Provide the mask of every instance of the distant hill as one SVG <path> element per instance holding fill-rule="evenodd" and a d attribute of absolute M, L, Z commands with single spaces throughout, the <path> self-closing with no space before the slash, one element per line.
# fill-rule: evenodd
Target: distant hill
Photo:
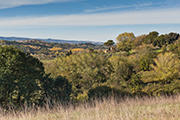
<path fill-rule="evenodd" d="M 68 43 L 72 44 L 85 43 L 91 43 L 100 45 L 104 43 L 103 42 L 99 42 L 89 41 L 82 41 L 72 40 L 68 40 L 54 39 L 38 39 L 40 38 L 36 39 L 37 40 L 46 41 L 44 42 L 58 43 Z M 4 37 L 0 36 L 0 40 L 16 41 L 28 40 L 32 40 L 35 38 L 31 38 L 19 37 Z"/>

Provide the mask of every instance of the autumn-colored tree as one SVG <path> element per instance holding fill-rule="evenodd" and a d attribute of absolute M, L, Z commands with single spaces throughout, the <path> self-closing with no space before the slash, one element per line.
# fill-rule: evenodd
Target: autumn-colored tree
<path fill-rule="evenodd" d="M 157 57 L 157 58 L 154 59 L 155 65 L 151 64 L 151 66 L 153 69 L 153 71 L 144 72 L 144 78 L 148 77 L 146 78 L 150 80 L 146 80 L 148 81 L 156 81 L 160 82 L 165 83 L 169 81 L 171 81 L 175 79 L 179 78 L 180 61 L 180 60 L 179 60 L 177 55 L 170 52 L 166 52 L 165 54 L 160 53 Z"/>
<path fill-rule="evenodd" d="M 132 46 L 134 46 L 134 48 L 138 46 L 139 45 L 141 45 L 144 41 L 146 39 L 147 35 L 139 35 L 141 36 L 137 36 L 133 42 L 132 40 Z"/>
<path fill-rule="evenodd" d="M 172 80 L 178 78 L 179 76 L 178 77 L 180 65 L 180 61 L 177 56 L 177 55 L 170 52 L 171 53 L 167 53 L 163 54 L 162 53 L 158 55 L 156 59 L 154 59 L 154 61 L 156 65 L 151 65 L 152 69 L 153 67 L 155 74 L 156 72 L 155 80 L 159 80 L 163 81 Z"/>
<path fill-rule="evenodd" d="M 120 35 L 116 38 L 118 42 L 129 41 L 131 41 L 135 39 L 135 37 L 133 33 L 129 33 L 125 32 L 126 33 L 118 34 Z"/>
<path fill-rule="evenodd" d="M 129 33 L 125 32 L 126 33 L 118 34 L 120 35 L 116 38 L 117 42 L 117 47 L 119 50 L 128 51 L 131 49 L 131 43 L 135 38 L 135 37 L 133 33 Z"/>

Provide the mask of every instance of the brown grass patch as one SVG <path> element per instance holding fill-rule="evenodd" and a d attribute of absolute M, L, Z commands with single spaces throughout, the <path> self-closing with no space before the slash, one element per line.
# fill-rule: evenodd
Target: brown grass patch
<path fill-rule="evenodd" d="M 148 97 L 138 98 L 140 97 L 132 98 L 127 98 L 119 100 L 118 101 L 112 97 L 108 99 L 104 99 L 100 101 L 96 100 L 91 103 L 86 103 L 78 105 L 75 108 L 73 105 L 69 105 L 65 107 L 61 105 L 57 104 L 53 109 L 49 109 L 48 104 L 46 107 L 47 109 L 43 108 L 39 108 L 35 110 L 34 108 L 26 109 L 23 110 L 16 113 L 13 111 L 5 115 L 3 115 L 3 111 L 1 109 L 1 115 L 0 119 L 3 120 L 60 120 L 58 119 L 65 120 L 178 120 L 180 116 L 180 95 L 175 95 L 177 96 L 172 96 L 152 97 Z"/>

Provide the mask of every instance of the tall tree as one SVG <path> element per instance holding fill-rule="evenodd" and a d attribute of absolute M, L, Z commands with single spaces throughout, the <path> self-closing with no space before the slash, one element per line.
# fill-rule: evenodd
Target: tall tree
<path fill-rule="evenodd" d="M 43 64 L 37 59 L 31 56 L 27 53 L 25 53 L 18 49 L 11 46 L 3 46 L 5 47 L 0 46 L 0 95 L 0 104 L 2 105 L 6 105 L 11 104 L 18 105 L 22 104 L 26 101 L 28 103 L 36 102 L 40 92 L 40 84 L 43 80 L 44 70 Z"/>

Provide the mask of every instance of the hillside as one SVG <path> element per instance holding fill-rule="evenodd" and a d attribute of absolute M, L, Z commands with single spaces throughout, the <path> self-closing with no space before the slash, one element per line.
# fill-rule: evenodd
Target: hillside
<path fill-rule="evenodd" d="M 72 44 L 87 43 L 91 43 L 100 45 L 104 43 L 103 42 L 99 42 L 89 41 L 82 41 L 72 40 L 68 40 L 54 39 L 49 39 L 51 38 L 47 39 L 43 39 L 39 38 L 35 40 L 38 40 L 47 42 L 56 43 L 67 43 Z M 33 40 L 36 38 L 32 38 L 20 37 L 4 37 L 0 36 L 0 40 L 16 41 L 29 40 Z"/>
<path fill-rule="evenodd" d="M 61 55 L 65 55 L 68 54 L 69 50 L 71 50 L 75 53 L 88 51 L 90 49 L 102 51 L 102 50 L 107 49 L 107 46 L 102 45 L 95 43 L 94 45 L 94 43 L 82 41 L 78 43 L 78 41 L 71 41 L 53 40 L 49 40 L 51 39 L 45 40 L 29 39 L 23 40 L 26 38 L 18 38 L 14 37 L 16 38 L 3 38 L 6 40 L 1 40 L 0 43 L 0 45 L 12 45 L 20 49 L 24 52 L 29 53 L 33 56 L 40 59 L 41 60 L 48 60 L 53 59 Z M 51 41 L 52 42 L 47 42 L 47 41 Z"/>

